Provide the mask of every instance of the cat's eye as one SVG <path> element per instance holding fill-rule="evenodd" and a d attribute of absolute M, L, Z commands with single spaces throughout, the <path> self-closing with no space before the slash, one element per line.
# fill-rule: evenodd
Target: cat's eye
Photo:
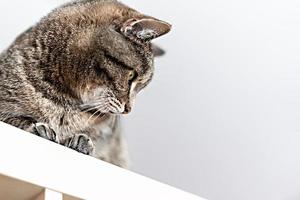
<path fill-rule="evenodd" d="M 132 82 L 137 76 L 137 72 L 135 70 L 131 70 L 129 73 L 129 81 Z"/>

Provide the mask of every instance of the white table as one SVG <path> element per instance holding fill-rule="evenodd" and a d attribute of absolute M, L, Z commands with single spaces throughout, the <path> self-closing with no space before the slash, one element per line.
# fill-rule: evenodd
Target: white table
<path fill-rule="evenodd" d="M 177 200 L 201 200 L 201 198 L 142 176 L 77 152 L 23 131 L 16 128 L 0 122 L 0 199 L 36 199 L 59 200 L 63 199 L 68 200 L 84 199 L 127 200 Z"/>

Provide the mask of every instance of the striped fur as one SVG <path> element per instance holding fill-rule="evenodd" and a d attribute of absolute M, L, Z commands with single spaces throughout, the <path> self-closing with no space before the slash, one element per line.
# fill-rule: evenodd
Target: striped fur
<path fill-rule="evenodd" d="M 67 4 L 55 10 L 45 17 L 37 24 L 19 36 L 11 46 L 0 55 L 0 120 L 33 133 L 44 132 L 41 136 L 74 149 L 88 144 L 95 149 L 90 153 L 85 153 L 122 167 L 127 167 L 127 162 L 125 144 L 122 138 L 120 127 L 120 115 L 130 112 L 136 94 L 151 81 L 153 74 L 153 63 L 154 53 L 149 34 L 153 32 L 157 36 L 167 33 L 171 27 L 166 23 L 140 13 L 116 1 L 110 0 L 81 0 Z M 126 24 L 126 36 L 122 31 Z M 78 143 L 87 140 L 86 144 Z"/>

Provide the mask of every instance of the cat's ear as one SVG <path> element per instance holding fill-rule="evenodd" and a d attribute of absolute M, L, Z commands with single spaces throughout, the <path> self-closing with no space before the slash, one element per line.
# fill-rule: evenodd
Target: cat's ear
<path fill-rule="evenodd" d="M 159 57 L 164 55 L 165 54 L 165 50 L 164 50 L 158 46 L 154 44 L 152 44 L 152 50 L 155 57 Z"/>
<path fill-rule="evenodd" d="M 167 33 L 171 30 L 171 25 L 166 22 L 161 21 L 156 19 L 149 18 L 145 18 L 143 19 L 131 19 L 125 22 L 122 28 L 121 27 L 121 32 L 127 37 L 131 39 L 137 39 L 145 41 L 148 41 L 159 37 Z"/>

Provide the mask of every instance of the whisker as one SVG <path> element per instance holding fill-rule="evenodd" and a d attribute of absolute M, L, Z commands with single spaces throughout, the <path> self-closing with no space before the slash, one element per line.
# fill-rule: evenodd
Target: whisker
<path fill-rule="evenodd" d="M 89 95 L 90 101 L 90 102 L 83 103 L 80 107 L 80 108 L 83 113 L 94 112 L 89 117 L 87 121 L 87 123 L 89 123 L 93 117 L 94 118 L 96 119 L 100 117 L 100 118 L 108 112 L 119 112 L 123 109 L 123 105 L 122 104 L 115 95 L 112 90 L 108 88 L 105 88 L 101 90 L 97 90 L 93 91 L 94 92 Z"/>
<path fill-rule="evenodd" d="M 91 118 L 96 114 L 103 111 L 100 109 L 105 108 L 106 108 L 106 105 L 102 105 L 104 106 L 99 107 L 97 111 L 96 111 L 88 118 L 87 123 L 88 123 Z"/>
<path fill-rule="evenodd" d="M 109 100 L 116 104 L 119 108 L 120 107 L 122 106 L 120 101 L 118 99 L 114 98 L 109 98 Z"/>
<path fill-rule="evenodd" d="M 97 118 L 101 118 L 100 119 L 105 116 L 105 113 L 100 113 L 95 117 L 94 122 Z"/>
<path fill-rule="evenodd" d="M 105 99 L 101 99 L 101 101 L 96 101 L 84 104 L 83 104 L 79 107 L 83 110 L 81 111 L 85 111 L 88 110 L 88 111 L 92 110 L 96 107 L 103 104 L 104 102 L 105 104 L 107 100 Z"/>
<path fill-rule="evenodd" d="M 88 123 L 93 116 L 101 110 L 98 110 L 92 114 L 88 119 L 86 123 Z"/>
<path fill-rule="evenodd" d="M 101 106 L 102 104 L 95 106 L 89 106 L 88 108 L 81 110 L 84 112 L 88 112 L 92 110 L 97 109 L 97 107 Z"/>
<path fill-rule="evenodd" d="M 86 113 L 93 110 L 97 110 L 106 105 L 100 104 L 100 105 L 93 107 L 90 108 L 86 110 L 81 111 L 85 113 Z"/>
<path fill-rule="evenodd" d="M 112 108 L 116 110 L 120 109 L 120 105 L 119 105 L 114 101 L 110 99 L 109 100 L 109 104 Z"/>

